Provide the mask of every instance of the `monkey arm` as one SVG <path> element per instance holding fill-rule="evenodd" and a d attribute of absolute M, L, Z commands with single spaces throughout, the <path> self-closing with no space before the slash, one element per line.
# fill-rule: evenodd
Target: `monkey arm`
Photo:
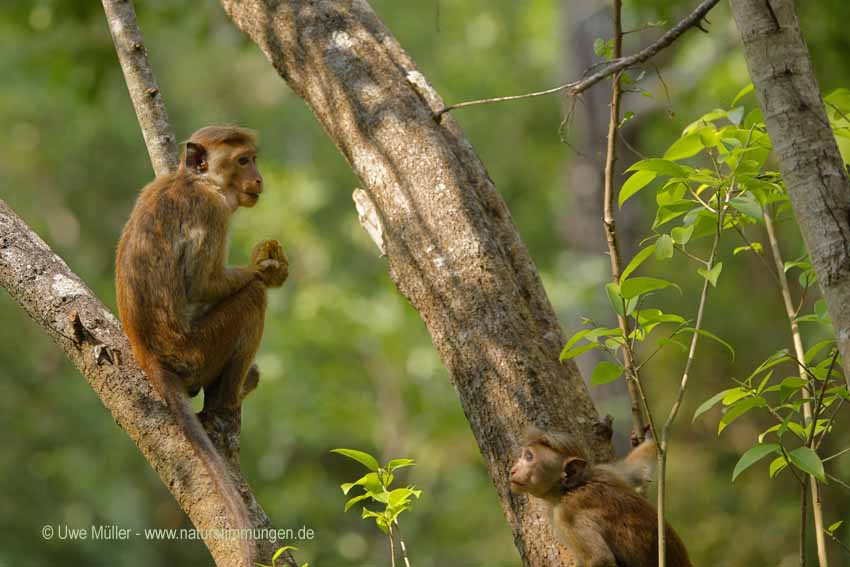
<path fill-rule="evenodd" d="M 233 295 L 241 290 L 252 281 L 258 277 L 259 272 L 254 266 L 248 267 L 220 268 L 193 280 L 188 294 L 190 301 L 201 303 L 216 303 Z"/>
<path fill-rule="evenodd" d="M 579 565 L 583 567 L 617 567 L 616 558 L 601 532 L 600 526 L 591 513 L 583 511 L 570 520 L 563 519 L 559 522 L 564 542 L 576 556 Z"/>

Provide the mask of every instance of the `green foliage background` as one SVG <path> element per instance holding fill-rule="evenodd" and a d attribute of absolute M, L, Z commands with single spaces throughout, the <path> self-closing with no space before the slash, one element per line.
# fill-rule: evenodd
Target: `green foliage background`
<path fill-rule="evenodd" d="M 516 565 L 518 561 L 510 533 L 447 374 L 438 361 L 420 319 L 390 283 L 385 264 L 357 222 L 350 194 L 359 183 L 312 117 L 260 54 L 230 23 L 216 2 L 150 0 L 137 2 L 140 24 L 176 131 L 181 138 L 207 123 L 234 122 L 260 130 L 267 190 L 258 208 L 240 213 L 235 221 L 231 261 L 243 263 L 253 241 L 279 237 L 289 253 L 292 277 L 282 290 L 272 293 L 260 362 L 262 386 L 244 405 L 243 469 L 277 527 L 314 529 L 317 539 L 297 542 L 300 560 L 315 565 L 389 565 L 383 536 L 352 512 L 344 515 L 339 483 L 358 476 L 357 464 L 327 453 L 333 447 L 357 447 L 384 458 L 414 457 L 419 465 L 398 474 L 425 492 L 402 526 L 414 565 Z M 115 306 L 112 282 L 114 245 L 138 191 L 153 176 L 99 3 L 79 0 L 32 0 L 0 6 L 0 124 L 0 194 L 111 307 Z M 41 526 L 115 524 L 132 530 L 189 525 L 163 486 L 81 377 L 34 322 L 5 294 L 0 300 L 0 425 L 4 449 L 0 454 L 0 566 L 39 567 L 52 564 L 98 566 L 206 565 L 210 560 L 201 542 L 146 541 L 142 536 L 119 542 L 43 540 Z M 706 318 L 706 328 L 735 344 L 740 356 L 732 363 L 715 345 L 703 343 L 670 456 L 670 515 L 700 566 L 774 566 L 794 563 L 798 490 L 790 478 L 769 483 L 765 471 L 752 470 L 730 485 L 732 465 L 765 424 L 740 422 L 717 438 L 713 420 L 688 421 L 698 404 L 789 341 L 778 294 L 757 259 L 743 255 L 726 265 Z M 607 276 L 607 258 L 566 251 L 560 227 L 573 204 L 565 173 L 576 152 L 558 139 L 565 101 L 552 97 L 462 110 L 456 114 L 509 205 L 568 333 L 579 329 L 578 314 L 602 318 L 607 312 L 601 283 Z M 534 90 L 562 82 L 559 1 L 451 0 L 412 2 L 373 0 L 374 7 L 448 102 Z M 649 103 L 638 94 L 626 97 L 624 108 L 638 113 L 625 132 L 631 143 L 650 155 L 662 152 L 692 118 L 729 101 L 748 80 L 731 18 L 723 3 L 711 14 L 711 35 L 691 32 L 659 60 L 672 101 L 669 106 L 651 71 L 643 86 L 657 94 Z M 850 84 L 846 23 L 850 8 L 843 0 L 798 4 L 823 91 Z M 650 387 L 653 406 L 666 412 L 682 361 L 672 351 L 652 361 Z M 626 1 L 626 27 L 681 16 L 694 2 Z M 617 433 L 626 434 L 629 423 L 625 399 L 605 388 L 599 411 L 614 414 Z M 687 293 L 669 307 L 685 314 L 694 304 L 699 275 L 671 271 Z M 830 489 L 826 517 L 837 521 L 850 505 L 848 495 Z M 784 229 L 785 249 L 803 252 L 797 235 L 790 225 Z M 627 50 L 659 35 L 652 30 L 628 36 Z M 834 474 L 848 478 L 850 457 L 832 462 Z M 639 158 L 623 149 L 621 165 Z M 647 233 L 653 219 L 644 218 L 638 231 Z M 834 450 L 849 438 L 838 433 Z M 837 535 L 847 540 L 848 521 Z M 606 96 L 603 86 L 587 96 Z"/>

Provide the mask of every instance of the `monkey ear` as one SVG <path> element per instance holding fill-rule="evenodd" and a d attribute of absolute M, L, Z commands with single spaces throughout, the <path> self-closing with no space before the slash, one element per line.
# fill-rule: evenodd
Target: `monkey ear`
<path fill-rule="evenodd" d="M 196 173 L 202 173 L 208 171 L 207 153 L 206 149 L 201 145 L 193 142 L 186 142 L 185 161 L 185 165 L 187 169 Z"/>
<path fill-rule="evenodd" d="M 569 457 L 564 461 L 562 474 L 564 479 L 572 479 L 579 478 L 584 472 L 586 470 L 587 462 L 583 459 L 579 457 Z"/>

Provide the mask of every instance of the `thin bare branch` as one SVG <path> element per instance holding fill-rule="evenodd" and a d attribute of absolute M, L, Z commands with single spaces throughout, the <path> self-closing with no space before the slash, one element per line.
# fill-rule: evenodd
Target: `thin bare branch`
<path fill-rule="evenodd" d="M 671 44 L 680 36 L 691 27 L 697 27 L 701 29 L 701 22 L 712 8 L 717 4 L 720 0 L 703 0 L 694 11 L 649 46 L 630 56 L 613 59 L 610 64 L 598 71 L 582 79 L 544 90 L 522 94 L 482 99 L 463 102 L 447 106 L 435 113 L 437 118 L 448 112 L 460 108 L 477 105 L 518 100 L 548 95 L 564 91 L 570 96 L 575 96 L 591 87 L 603 79 L 646 61 Z"/>
<path fill-rule="evenodd" d="M 617 135 L 620 117 L 619 109 L 621 98 L 620 76 L 616 74 L 613 78 L 611 96 L 606 158 L 604 172 L 603 217 L 603 224 L 611 266 L 611 278 L 614 284 L 619 284 L 622 267 L 614 217 L 614 190 L 615 165 L 617 158 Z M 623 334 L 624 340 L 621 346 L 632 418 L 632 442 L 635 446 L 645 439 L 646 421 L 641 403 L 639 377 L 634 358 L 634 354 L 628 340 L 631 331 L 628 317 L 624 314 L 617 315 L 618 325 Z M 622 49 L 621 0 L 614 0 L 612 9 L 614 42 L 613 57 L 620 58 Z"/>
<path fill-rule="evenodd" d="M 767 235 L 774 260 L 782 298 L 790 328 L 800 378 L 809 383 L 809 371 L 805 364 L 805 349 L 796 319 L 795 307 L 791 294 L 778 241 L 776 236 L 772 217 L 769 211 L 765 208 L 763 215 Z M 815 529 L 820 567 L 828 567 L 828 561 L 823 527 L 823 512 L 819 487 L 816 479 L 810 475 L 809 480 L 811 495 L 811 501 L 815 524 Z M 806 426 L 811 428 L 806 444 L 810 449 L 813 445 L 816 416 L 813 412 L 812 405 L 812 391 L 808 388 L 802 388 L 801 393 L 803 400 L 803 415 Z M 801 530 L 805 530 L 805 521 L 801 525 Z M 838 355 L 837 350 L 833 361 L 833 365 Z M 824 383 L 829 380 L 829 375 L 825 378 Z M 806 505 L 801 501 L 801 506 Z"/>

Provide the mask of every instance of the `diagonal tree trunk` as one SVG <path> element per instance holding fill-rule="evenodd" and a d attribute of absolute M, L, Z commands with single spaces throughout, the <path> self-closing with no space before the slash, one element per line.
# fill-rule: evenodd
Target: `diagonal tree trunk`
<path fill-rule="evenodd" d="M 850 218 L 850 182 L 826 113 L 808 50 L 801 32 L 793 0 L 731 0 L 731 6 L 741 37 L 749 70 L 794 212 L 810 254 L 810 259 L 825 297 L 834 328 L 846 378 L 850 381 Z M 820 567 L 827 567 L 828 561 L 825 539 L 820 487 L 814 477 L 809 477 Z M 808 422 L 812 419 L 809 411 L 805 411 Z"/>
<path fill-rule="evenodd" d="M 568 555 L 552 537 L 543 509 L 509 493 L 508 473 L 519 433 L 530 423 L 572 431 L 599 459 L 610 459 L 610 428 L 601 426 L 582 379 L 574 365 L 557 361 L 564 338 L 537 272 L 502 199 L 466 138 L 449 115 L 435 120 L 435 112 L 444 107 L 442 101 L 365 0 L 222 0 L 222 5 L 240 29 L 256 42 L 294 91 L 303 98 L 366 187 L 356 195 L 360 207 L 369 200 L 385 248 L 392 280 L 422 317 L 455 386 L 526 565 L 557 565 L 567 562 Z"/>

